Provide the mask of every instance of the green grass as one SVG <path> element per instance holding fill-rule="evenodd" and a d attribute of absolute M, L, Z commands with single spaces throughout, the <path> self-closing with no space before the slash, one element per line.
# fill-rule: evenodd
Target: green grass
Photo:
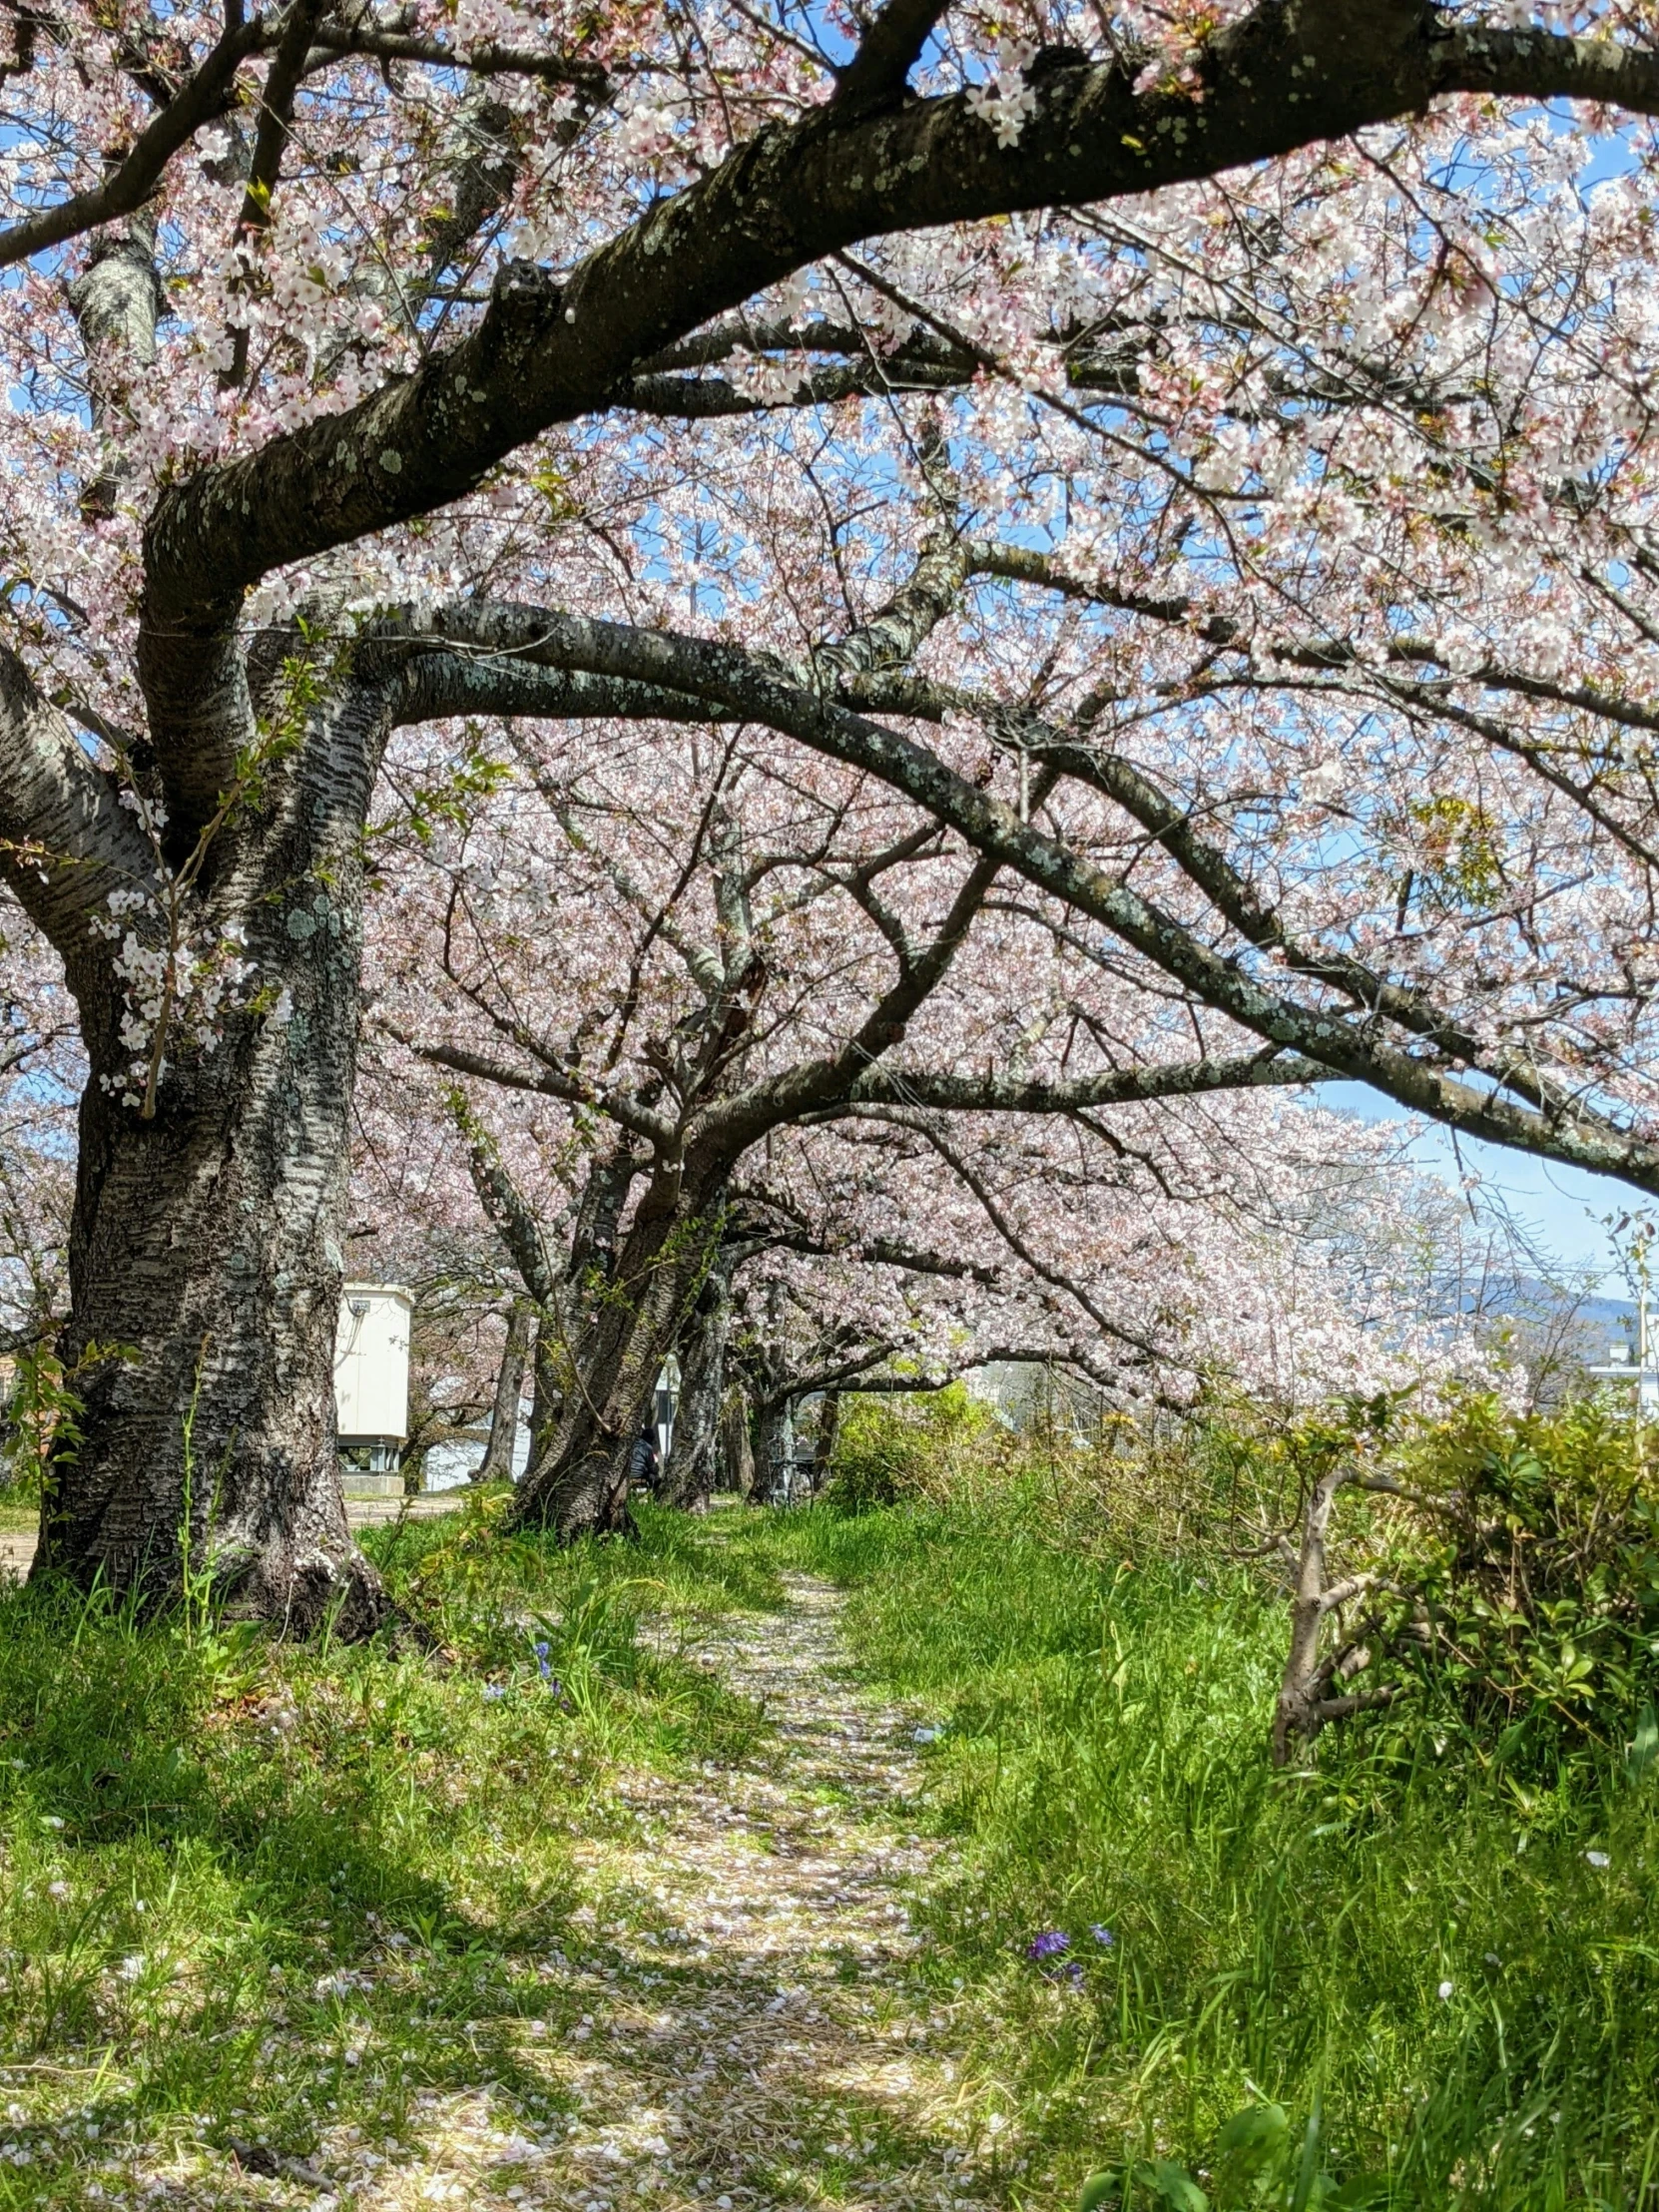
<path fill-rule="evenodd" d="M 773 1603 L 777 1587 L 764 1563 L 722 1559 L 671 1516 L 651 1516 L 644 1544 L 568 1553 L 496 1536 L 485 1507 L 367 1536 L 389 1583 L 437 1644 L 286 1647 L 254 1630 L 137 1622 L 119 1610 L 30 1589 L 0 1595 L 0 2207 L 137 2201 L 144 2174 L 223 2170 L 236 2143 L 297 2161 L 340 2132 L 399 2157 L 435 2093 L 486 2079 L 511 2111 L 545 2122 L 554 2102 L 531 2058 L 540 2039 L 560 2035 L 582 2000 L 549 1962 L 586 1900 L 572 1849 L 627 1823 L 605 1787 L 619 1763 L 677 1767 L 754 1750 L 762 1723 L 678 1650 L 676 1625 L 731 1606 Z"/>
<path fill-rule="evenodd" d="M 1031 1538 L 1016 1511 L 950 1506 L 757 1520 L 733 1539 L 755 1561 L 786 1560 L 844 1582 L 853 1650 L 871 1675 L 931 1711 L 944 1733 L 927 1752 L 932 1820 L 959 1843 L 955 1870 L 925 1901 L 935 1972 L 970 2040 L 969 2070 L 1009 2085 L 1025 2129 L 1044 2143 L 1055 2198 L 1089 2168 L 1139 2152 L 1205 2166 L 1220 2123 L 1261 2095 L 1304 2117 L 1321 2101 L 1326 2165 L 1338 2176 L 1386 2176 L 1380 2202 L 1416 2207 L 1638 2206 L 1659 2197 L 1659 1794 L 1609 1778 L 1518 1798 L 1478 1772 L 1443 1770 L 1430 1743 L 1414 1776 L 1372 1768 L 1362 1747 L 1326 1739 L 1320 1774 L 1275 1779 L 1264 1751 L 1284 1632 L 1281 1612 L 1236 1570 L 1202 1579 L 1167 1567 L 1103 1572 Z M 1049 1978 L 1023 1951 L 1041 1930 L 1066 1932 L 1078 1976 Z"/>
<path fill-rule="evenodd" d="M 596 1857 L 634 1831 L 610 1784 L 620 1769 L 784 1757 L 753 1708 L 727 1694 L 680 1639 L 722 1613 L 775 1607 L 786 1567 L 841 1582 L 855 1664 L 942 1730 L 923 1750 L 927 1819 L 951 1844 L 923 1897 L 925 2004 L 956 2046 L 961 2109 L 1004 2115 L 1007 2155 L 989 2160 L 977 2192 L 1022 2207 L 1063 2206 L 1088 2168 L 1139 2154 L 1205 2167 L 1220 2123 L 1259 2095 L 1323 2117 L 1324 2163 L 1336 2176 L 1384 2175 L 1381 2204 L 1534 2212 L 1659 2200 L 1659 1795 L 1608 1775 L 1521 1797 L 1429 1746 L 1410 1777 L 1329 1739 L 1318 1775 L 1276 1780 L 1264 1753 L 1284 1622 L 1243 1574 L 1096 1567 L 1038 1538 L 1014 1496 L 997 1505 L 685 1518 L 647 1512 L 643 1542 L 570 1552 L 498 1535 L 489 1502 L 365 1538 L 422 1634 L 354 1649 L 282 1646 L 253 1631 L 133 1618 L 41 1590 L 0 1593 L 0 2207 L 137 2204 L 158 2175 L 203 2188 L 240 2143 L 302 2162 L 345 2140 L 412 2157 L 438 2099 L 480 2085 L 527 2129 L 557 2125 L 562 2095 L 536 2060 L 580 2015 L 582 1985 L 559 1961 L 593 1949 L 595 1920 L 650 1909 L 597 1891 Z M 1078 1974 L 1045 1973 L 1024 1951 L 1040 1931 L 1064 1931 Z"/>

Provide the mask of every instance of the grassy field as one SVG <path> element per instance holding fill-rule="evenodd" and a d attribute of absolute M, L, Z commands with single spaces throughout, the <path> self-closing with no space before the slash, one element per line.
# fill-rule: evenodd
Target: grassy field
<path fill-rule="evenodd" d="M 747 1556 L 790 1559 L 848 1586 L 847 1628 L 861 1664 L 934 1712 L 940 1735 L 930 1750 L 933 1819 L 961 1841 L 960 1871 L 926 1902 L 940 1974 L 972 1988 L 972 2064 L 1014 2087 L 1024 2125 L 1048 2145 L 1057 2179 L 1137 2150 L 1205 2168 L 1220 2124 L 1259 2097 L 1285 2105 L 1297 2132 L 1318 2107 L 1326 2169 L 1351 2183 L 1347 2201 L 1519 2208 L 1650 2204 L 1659 2192 L 1659 1796 L 1614 1777 L 1520 1795 L 1431 1756 L 1405 1783 L 1328 1740 L 1321 1774 L 1275 1779 L 1264 1748 L 1281 1653 L 1282 1617 L 1245 1580 L 1094 1568 L 1031 1539 L 1014 1516 L 940 1507 L 837 1517 L 820 1510 L 749 1532 Z M 1039 1962 L 1026 1951 L 1044 1933 L 1069 1938 Z"/>
<path fill-rule="evenodd" d="M 643 1543 L 565 1555 L 495 1535 L 487 1509 L 366 1538 L 423 1636 L 361 1649 L 287 1647 L 190 1615 L 151 1625 L 38 1592 L 0 1594 L 0 2207 L 183 2202 L 216 2160 L 292 2182 L 292 2203 L 319 2203 L 318 2147 L 347 2141 L 396 2165 L 448 2085 L 487 2078 L 530 2128 L 563 2124 L 533 2050 L 570 2027 L 584 1999 L 549 1962 L 589 1905 L 577 1849 L 629 1820 L 608 1785 L 621 1766 L 691 1776 L 770 1752 L 766 1720 L 678 1644 L 680 1629 L 777 1607 L 786 1569 L 841 1583 L 854 1665 L 924 1717 L 925 1824 L 949 1843 L 914 1907 L 930 1940 L 919 1969 L 955 2041 L 962 2109 L 997 2110 L 1009 2149 L 993 2193 L 1014 2206 L 1066 2205 L 1088 2169 L 1139 2155 L 1209 2171 L 1218 2127 L 1252 2101 L 1279 2100 L 1296 2135 L 1319 2113 L 1318 2163 L 1356 2204 L 1633 2210 L 1659 2198 L 1659 1924 L 1654 1783 L 1579 1779 L 1525 1796 L 1429 1756 L 1407 1781 L 1333 1743 L 1317 1776 L 1273 1778 L 1263 1752 L 1283 1624 L 1246 1581 L 1089 1565 L 1036 1538 L 1013 1512 L 953 1507 L 648 1518 Z M 1213 2202 L 1277 2202 L 1223 2179 Z"/>
<path fill-rule="evenodd" d="M 433 2096 L 455 2081 L 497 2080 L 528 2120 L 557 2118 L 526 2044 L 561 2033 L 582 2001 L 545 1964 L 585 1901 L 571 1849 L 618 1819 L 604 1785 L 621 1761 L 683 1767 L 751 1746 L 759 1717 L 672 1650 L 674 1620 L 774 1596 L 764 1565 L 694 1544 L 668 1519 L 647 1548 L 571 1557 L 501 1540 L 478 1514 L 368 1535 L 389 1581 L 439 1647 L 297 1648 L 187 1617 L 153 1625 L 34 1591 L 0 1593 L 0 2206 L 191 2201 L 194 2181 L 231 2160 L 290 2177 L 313 2202 L 320 2142 L 373 2143 L 395 2163 Z M 637 1626 L 649 1610 L 669 1637 L 663 1652 L 640 1643 Z"/>

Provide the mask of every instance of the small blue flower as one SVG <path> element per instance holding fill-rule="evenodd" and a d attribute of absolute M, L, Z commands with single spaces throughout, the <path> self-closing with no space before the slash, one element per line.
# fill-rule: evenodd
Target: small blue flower
<path fill-rule="evenodd" d="M 541 1680 L 552 1681 L 552 1673 L 549 1656 L 550 1647 L 546 1639 L 535 1642 L 533 1647 Z"/>
<path fill-rule="evenodd" d="M 1075 1986 L 1081 1986 L 1085 1977 L 1084 1968 L 1080 1960 L 1073 1959 L 1065 1962 L 1059 1970 L 1059 1975 Z"/>
<path fill-rule="evenodd" d="M 507 1695 L 505 1685 L 494 1683 L 486 1683 L 483 1687 L 483 1696 L 485 1701 L 492 1702 L 501 1700 Z"/>
<path fill-rule="evenodd" d="M 1070 1938 L 1065 1933 L 1057 1930 L 1048 1930 L 1038 1934 L 1026 1947 L 1026 1955 L 1034 1961 L 1042 1961 L 1070 1949 Z"/>
<path fill-rule="evenodd" d="M 1092 1924 L 1089 1932 L 1094 1940 L 1103 1947 L 1111 1947 L 1116 1940 L 1113 1932 L 1098 1924 Z"/>

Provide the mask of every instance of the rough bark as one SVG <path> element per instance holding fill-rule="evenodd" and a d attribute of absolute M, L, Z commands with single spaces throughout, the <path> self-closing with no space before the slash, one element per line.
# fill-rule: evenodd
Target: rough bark
<path fill-rule="evenodd" d="M 227 1002 L 219 1038 L 193 1034 L 179 1009 L 149 1114 L 132 1102 L 133 1051 L 120 1026 L 127 1002 L 108 947 L 93 931 L 68 939 L 68 976 L 80 1002 L 91 1072 L 80 1110 L 80 1158 L 70 1245 L 71 1316 L 59 1348 L 83 1410 L 55 1451 L 35 1571 L 159 1597 L 178 1591 L 188 1570 L 207 1574 L 236 1608 L 304 1632 L 333 1616 L 341 1633 L 362 1633 L 382 1617 L 381 1587 L 346 1530 L 335 1448 L 331 1366 L 343 1262 L 337 1238 L 349 1161 L 361 932 L 359 833 L 378 751 L 377 704 L 347 686 L 311 712 L 277 793 L 230 818 L 190 919 L 210 936 L 241 926 L 252 974 Z M 52 884 L 29 887 L 34 904 L 51 901 Z"/>
<path fill-rule="evenodd" d="M 520 1486 L 512 1515 L 514 1525 L 542 1525 L 568 1541 L 585 1533 L 613 1533 L 629 1529 L 628 1494 L 632 1444 L 650 1415 L 657 1376 L 705 1276 L 718 1223 L 684 1200 L 676 1174 L 659 1173 L 642 1201 L 574 1358 L 574 1376 L 557 1428 Z"/>
<path fill-rule="evenodd" d="M 526 1301 L 515 1300 L 509 1312 L 506 1339 L 495 1387 L 488 1441 L 474 1479 L 480 1483 L 511 1479 L 524 1382 L 530 1355 L 532 1309 Z"/>
<path fill-rule="evenodd" d="M 839 1429 L 842 1409 L 842 1395 L 839 1389 L 829 1389 L 820 1400 L 818 1433 L 816 1438 L 812 1475 L 813 1493 L 818 1495 L 828 1483 Z"/>
<path fill-rule="evenodd" d="M 726 1389 L 721 1408 L 720 1431 L 720 1464 L 722 1482 L 746 1500 L 755 1488 L 756 1466 L 752 1438 L 752 1410 L 748 1396 L 741 1383 L 733 1383 Z"/>
<path fill-rule="evenodd" d="M 694 1312 L 684 1359 L 684 1375 L 674 1436 L 661 1490 L 664 1501 L 692 1511 L 705 1511 L 720 1473 L 721 1410 L 725 1384 L 725 1357 L 732 1316 L 729 1282 L 717 1262 Z"/>
<path fill-rule="evenodd" d="M 793 1396 L 784 1395 L 763 1403 L 758 1418 L 756 1449 L 757 1476 L 756 1493 L 766 1502 L 788 1503 L 792 1501 L 795 1481 L 795 1437 Z"/>
<path fill-rule="evenodd" d="M 532 1362 L 532 1394 L 527 1472 L 538 1465 L 562 1415 L 565 1394 L 554 1335 L 545 1314 L 538 1317 L 534 1335 Z"/>

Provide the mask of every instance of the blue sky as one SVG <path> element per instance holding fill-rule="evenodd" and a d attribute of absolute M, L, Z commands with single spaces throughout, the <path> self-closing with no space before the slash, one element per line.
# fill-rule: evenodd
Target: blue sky
<path fill-rule="evenodd" d="M 1567 1267 L 1595 1267 L 1600 1278 L 1598 1287 L 1608 1295 L 1622 1296 L 1625 1284 L 1606 1222 L 1650 1203 L 1623 1183 L 1466 1137 L 1453 1138 L 1445 1128 L 1428 1124 L 1408 1147 L 1409 1157 L 1456 1189 L 1463 1174 L 1479 1175 L 1483 1187 L 1532 1233 L 1539 1246 Z M 1400 1107 L 1364 1083 L 1342 1082 L 1319 1087 L 1319 1104 L 1351 1113 L 1367 1121 L 1402 1119 Z"/>

